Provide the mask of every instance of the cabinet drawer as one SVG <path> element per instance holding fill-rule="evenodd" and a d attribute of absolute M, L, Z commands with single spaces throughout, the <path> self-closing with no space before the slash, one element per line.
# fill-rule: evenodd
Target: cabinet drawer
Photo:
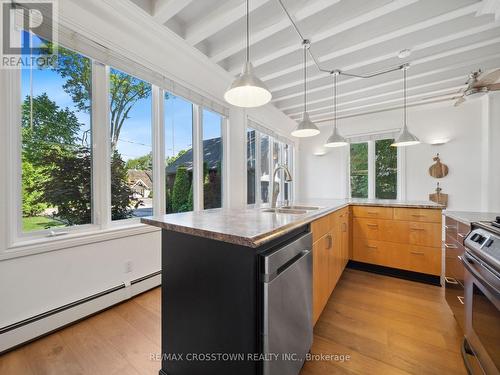
<path fill-rule="evenodd" d="M 462 246 L 464 243 L 465 237 L 468 235 L 471 229 L 471 227 L 469 224 L 465 224 L 460 222 L 458 222 L 457 233 L 457 240 Z"/>
<path fill-rule="evenodd" d="M 445 216 L 445 234 L 455 239 L 457 238 L 458 226 L 458 222 L 455 220 L 449 217 Z"/>
<path fill-rule="evenodd" d="M 405 208 L 394 208 L 394 219 L 397 220 L 415 221 L 420 222 L 424 222 L 441 223 L 442 210 L 433 209 L 427 209 Z"/>
<path fill-rule="evenodd" d="M 436 223 L 409 222 L 409 244 L 414 245 L 424 246 L 431 247 L 441 247 L 441 225 Z"/>
<path fill-rule="evenodd" d="M 353 217 L 365 218 L 386 219 L 393 219 L 393 208 L 384 207 L 362 206 L 353 206 L 352 209 Z"/>
<path fill-rule="evenodd" d="M 406 256 L 406 267 L 403 268 L 411 271 L 434 275 L 441 275 L 441 248 L 426 247 L 410 245 L 408 248 Z"/>
<path fill-rule="evenodd" d="M 312 238 L 313 244 L 317 241 L 327 233 L 330 229 L 330 215 L 328 215 L 316 220 L 311 223 Z"/>
<path fill-rule="evenodd" d="M 353 218 L 353 237 L 376 240 L 400 243 L 408 243 L 408 229 L 409 223 L 404 221 L 381 220 L 361 218 Z"/>
<path fill-rule="evenodd" d="M 386 244 L 380 241 L 358 238 L 353 238 L 353 260 L 357 261 L 371 264 L 375 264 L 384 266 L 388 266 L 389 262 L 391 258 L 391 251 L 388 250 Z"/>

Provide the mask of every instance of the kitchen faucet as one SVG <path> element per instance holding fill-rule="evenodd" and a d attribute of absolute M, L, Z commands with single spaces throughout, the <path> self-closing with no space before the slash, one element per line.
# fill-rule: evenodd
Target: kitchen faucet
<path fill-rule="evenodd" d="M 290 172 L 286 165 L 278 164 L 275 168 L 273 174 L 273 180 L 272 178 L 273 184 L 272 195 L 271 208 L 276 208 L 276 204 L 278 195 L 280 190 L 279 183 L 275 183 L 277 173 L 279 170 L 283 170 L 285 175 L 285 182 L 290 182 L 292 181 L 292 177 Z"/>

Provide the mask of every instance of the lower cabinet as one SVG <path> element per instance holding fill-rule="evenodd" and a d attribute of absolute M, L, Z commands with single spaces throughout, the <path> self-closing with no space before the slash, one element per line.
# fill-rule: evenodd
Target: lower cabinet
<path fill-rule="evenodd" d="M 356 261 L 437 276 L 441 275 L 441 210 L 433 209 L 387 208 L 378 217 L 374 217 L 376 211 L 369 207 L 362 207 L 354 211 L 353 226 L 353 242 L 352 259 Z"/>
<path fill-rule="evenodd" d="M 316 221 L 311 224 L 311 229 L 313 233 L 313 321 L 314 325 L 321 314 L 345 267 L 349 259 L 349 236 L 350 238 L 349 223 L 350 217 L 349 208 L 344 208 Z"/>

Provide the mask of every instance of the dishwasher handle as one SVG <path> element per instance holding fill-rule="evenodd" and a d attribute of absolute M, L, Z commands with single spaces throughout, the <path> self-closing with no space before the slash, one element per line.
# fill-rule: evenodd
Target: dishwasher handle
<path fill-rule="evenodd" d="M 310 232 L 297 238 L 291 242 L 271 252 L 263 257 L 263 263 L 264 267 L 263 271 L 263 275 L 266 280 L 280 273 L 303 257 L 311 252 L 312 244 L 312 236 Z"/>

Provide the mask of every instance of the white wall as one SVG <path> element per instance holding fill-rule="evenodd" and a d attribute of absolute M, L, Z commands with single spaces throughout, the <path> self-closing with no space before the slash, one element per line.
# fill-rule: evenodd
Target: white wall
<path fill-rule="evenodd" d="M 492 211 L 500 211 L 497 196 L 491 192 L 500 190 L 498 163 L 494 162 L 493 156 L 494 148 L 486 156 L 481 153 L 484 142 L 500 142 L 498 99 L 486 98 L 469 100 L 461 106 L 453 107 L 450 103 L 421 106 L 409 109 L 409 127 L 424 143 L 439 138 L 451 138 L 450 142 L 445 145 L 435 146 L 423 144 L 406 148 L 406 198 L 412 200 L 428 200 L 428 194 L 434 192 L 437 180 L 445 193 L 449 194 L 449 210 Z M 319 157 L 312 154 L 321 148 L 331 129 L 327 126 L 323 126 L 321 135 L 300 142 L 300 157 L 299 161 L 302 174 L 300 182 L 300 198 L 345 198 L 347 194 L 347 169 L 348 148 L 333 149 L 324 156 Z M 376 132 L 391 131 L 400 127 L 402 115 L 401 110 L 395 110 L 340 120 L 339 129 L 343 135 L 348 136 Z M 428 170 L 436 153 L 440 153 L 441 161 L 449 166 L 449 176 L 439 180 L 429 177 Z M 482 169 L 483 161 L 490 161 L 488 176 Z M 485 192 L 481 187 L 488 184 L 490 190 Z M 484 130 L 485 125 L 489 132 Z"/>
<path fill-rule="evenodd" d="M 160 232 L 155 232 L 76 246 L 34 255 L 0 261 L 0 327 L 10 324 L 117 285 L 126 280 L 134 279 L 158 271 L 160 267 Z M 113 50 L 117 51 L 215 100 L 222 102 L 225 89 L 231 81 L 230 75 L 165 28 L 151 23 L 146 14 L 120 0 L 65 0 L 59 2 L 61 23 Z M 228 141 L 230 183 L 227 187 L 230 207 L 244 205 L 246 200 L 246 168 L 245 149 L 246 113 L 240 109 L 230 108 Z M 262 108 L 252 110 L 247 114 L 277 131 L 287 135 L 294 123 L 273 106 L 269 105 Z M 5 193 L 0 198 L 0 224 L 12 219 L 7 214 Z M 9 159 L 3 154 L 7 137 L 3 126 L 0 130 L 0 148 L 1 164 Z M 6 191 L 8 178 L 5 174 L 5 163 L 0 170 L 0 191 Z M 5 225 L 0 226 L 0 257 L 5 248 Z M 128 260 L 133 262 L 134 270 L 131 274 L 125 274 L 125 264 Z M 42 244 L 38 250 L 45 250 Z"/>

